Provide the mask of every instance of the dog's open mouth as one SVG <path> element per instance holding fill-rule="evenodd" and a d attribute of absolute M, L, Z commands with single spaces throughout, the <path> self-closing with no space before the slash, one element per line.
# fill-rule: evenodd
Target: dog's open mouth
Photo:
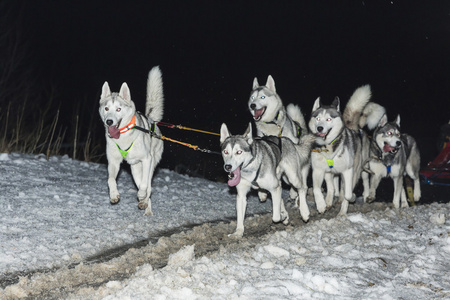
<path fill-rule="evenodd" d="M 234 186 L 238 185 L 241 179 L 241 166 L 239 166 L 233 171 L 228 174 L 228 179 L 229 177 L 228 184 L 230 187 L 234 187 Z"/>
<path fill-rule="evenodd" d="M 255 110 L 254 109 L 254 113 L 253 116 L 255 121 L 259 121 L 262 117 L 265 112 L 266 108 L 267 107 L 262 107 L 261 109 Z"/>
<path fill-rule="evenodd" d="M 398 152 L 399 148 L 397 147 L 393 147 L 389 145 L 389 144 L 385 142 L 384 145 L 383 150 L 384 152 L 388 152 L 394 154 Z"/>
<path fill-rule="evenodd" d="M 331 129 L 325 132 L 316 132 L 315 135 L 324 139 L 325 140 L 327 136 Z"/>
<path fill-rule="evenodd" d="M 120 131 L 119 126 L 121 122 L 119 121 L 117 125 L 109 126 L 107 126 L 109 136 L 112 138 L 117 139 L 120 137 Z"/>

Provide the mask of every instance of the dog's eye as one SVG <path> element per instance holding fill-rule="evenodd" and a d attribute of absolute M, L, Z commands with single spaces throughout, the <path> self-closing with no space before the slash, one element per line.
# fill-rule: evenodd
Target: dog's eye
<path fill-rule="evenodd" d="M 331 118 L 327 118 L 326 121 L 330 122 L 332 119 Z"/>
<path fill-rule="evenodd" d="M 109 108 L 107 107 L 105 107 L 105 111 L 109 111 Z"/>
<path fill-rule="evenodd" d="M 319 121 L 320 121 L 320 117 L 317 117 L 316 120 Z"/>
<path fill-rule="evenodd" d="M 259 98 L 264 99 L 265 99 L 265 96 L 262 96 Z"/>
<path fill-rule="evenodd" d="M 390 132 L 389 130 L 387 133 L 388 136 L 391 136 L 392 134 L 391 130 Z"/>
<path fill-rule="evenodd" d="M 254 100 L 256 98 L 253 96 L 251 96 L 251 100 Z"/>
<path fill-rule="evenodd" d="M 223 153 L 227 155 L 228 153 L 228 151 L 227 150 L 223 150 Z"/>
<path fill-rule="evenodd" d="M 117 108 L 116 111 L 119 112 L 121 111 L 121 108 Z"/>
<path fill-rule="evenodd" d="M 239 150 L 235 153 L 238 155 L 242 154 L 243 151 L 241 150 Z"/>

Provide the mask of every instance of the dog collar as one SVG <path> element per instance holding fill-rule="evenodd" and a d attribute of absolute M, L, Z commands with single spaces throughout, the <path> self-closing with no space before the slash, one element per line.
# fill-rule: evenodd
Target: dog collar
<path fill-rule="evenodd" d="M 136 119 L 134 115 L 133 117 L 129 124 L 126 125 L 126 126 L 119 129 L 120 133 L 121 134 L 125 133 L 130 130 L 134 128 L 136 123 L 135 120 Z"/>

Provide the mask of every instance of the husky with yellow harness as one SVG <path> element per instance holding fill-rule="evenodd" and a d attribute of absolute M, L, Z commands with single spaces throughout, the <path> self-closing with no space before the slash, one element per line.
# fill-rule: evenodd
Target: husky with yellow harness
<path fill-rule="evenodd" d="M 145 111 L 145 115 L 138 113 L 131 98 L 130 90 L 127 84 L 123 82 L 119 93 L 112 93 L 107 82 L 103 84 L 99 105 L 99 112 L 106 131 L 106 151 L 108 162 L 108 182 L 111 204 L 119 203 L 120 195 L 117 188 L 116 180 L 122 161 L 127 161 L 130 165 L 133 178 L 138 189 L 137 197 L 139 209 L 145 210 L 145 215 L 153 215 L 151 208 L 151 184 L 154 171 L 161 158 L 163 151 L 163 141 L 153 137 L 153 133 L 160 136 L 159 128 L 154 123 L 162 120 L 164 100 L 161 70 L 155 66 L 149 73 L 147 84 L 147 95 Z"/>
<path fill-rule="evenodd" d="M 367 159 L 369 150 L 369 141 L 362 129 L 366 124 L 370 127 L 378 122 L 372 120 L 381 117 L 376 108 L 382 106 L 370 106 L 371 90 L 368 84 L 355 90 L 347 104 L 342 114 L 340 110 L 340 101 L 337 97 L 330 106 L 322 105 L 319 98 L 315 101 L 309 125 L 310 130 L 316 137 L 316 146 L 311 155 L 313 188 L 316 205 L 319 213 L 323 213 L 326 209 L 332 206 L 336 188 L 335 175 L 341 175 L 343 190 L 343 196 L 340 215 L 346 215 L 349 203 L 355 201 L 356 197 L 352 192 L 361 175 L 363 162 Z M 369 187 L 368 173 L 363 173 L 363 180 L 364 190 L 368 191 Z M 321 189 L 324 178 L 328 189 L 325 201 Z M 374 110 L 366 109 L 368 107 Z"/>

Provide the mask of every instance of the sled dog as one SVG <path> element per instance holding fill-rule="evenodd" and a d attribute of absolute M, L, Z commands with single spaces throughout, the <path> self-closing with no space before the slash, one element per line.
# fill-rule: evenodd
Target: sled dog
<path fill-rule="evenodd" d="M 256 77 L 254 78 L 252 91 L 248 102 L 248 106 L 255 122 L 257 133 L 256 131 L 257 136 L 271 135 L 276 136 L 284 136 L 290 138 L 294 143 L 298 143 L 300 137 L 302 133 L 307 133 L 308 129 L 304 117 L 298 105 L 290 104 L 286 107 L 284 106 L 280 97 L 276 91 L 275 82 L 271 75 L 269 75 L 265 85 L 260 86 Z"/>
<path fill-rule="evenodd" d="M 231 135 L 225 123 L 221 125 L 220 138 L 222 155 L 224 162 L 224 169 L 229 175 L 228 185 L 237 188 L 236 208 L 237 214 L 237 228 L 231 236 L 242 237 L 244 230 L 244 220 L 247 201 L 247 194 L 251 188 L 269 192 L 272 198 L 273 212 L 272 220 L 287 225 L 289 221 L 288 213 L 285 208 L 282 197 L 281 176 L 285 177 L 289 184 L 297 189 L 300 197 L 300 211 L 304 222 L 309 220 L 309 209 L 306 203 L 306 197 L 307 187 L 303 184 L 302 175 L 300 171 L 303 165 L 309 163 L 310 150 L 315 137 L 311 135 L 306 135 L 302 137 L 298 144 L 294 144 L 291 140 L 285 137 L 268 136 L 262 137 L 253 137 L 251 123 L 243 135 Z"/>
<path fill-rule="evenodd" d="M 162 119 L 164 99 L 163 94 L 162 77 L 160 69 L 156 65 L 149 73 L 147 84 L 147 95 L 145 111 L 145 116 L 136 111 L 135 105 L 131 98 L 130 89 L 126 83 L 122 84 L 119 93 L 111 92 L 108 82 L 103 84 L 99 105 L 99 111 L 101 119 L 105 127 L 106 145 L 106 153 L 108 161 L 108 182 L 111 204 L 119 203 L 120 196 L 117 187 L 116 180 L 120 167 L 121 162 L 125 159 L 130 165 L 133 178 L 138 190 L 137 196 L 139 209 L 145 210 L 145 215 L 153 215 L 151 208 L 151 184 L 154 171 L 161 158 L 163 151 L 163 141 L 152 136 L 160 133 L 159 129 L 154 123 Z"/>
<path fill-rule="evenodd" d="M 291 139 L 294 143 L 298 143 L 301 136 L 308 133 L 308 129 L 301 109 L 296 105 L 290 104 L 285 107 L 282 102 L 281 97 L 276 93 L 275 82 L 271 75 L 269 75 L 265 85 L 260 86 L 256 77 L 254 77 L 253 86 L 248 104 L 249 110 L 253 117 L 256 126 L 257 136 L 283 136 Z M 302 177 L 306 187 L 310 164 L 306 164 L 302 166 Z M 291 188 L 290 199 L 297 199 L 297 193 Z M 297 207 L 300 203 L 295 203 Z"/>
<path fill-rule="evenodd" d="M 420 155 L 418 147 L 414 138 L 407 134 L 401 133 L 400 124 L 400 114 L 393 122 L 389 122 L 385 114 L 381 119 L 373 134 L 370 146 L 370 156 L 365 165 L 365 170 L 371 174 L 369 194 L 365 199 L 367 203 L 375 200 L 376 190 L 380 182 L 383 177 L 391 177 L 394 183 L 394 187 L 393 204 L 395 208 L 404 207 L 408 206 L 405 190 L 403 187 L 403 176 L 408 175 L 414 180 L 414 201 L 419 201 L 421 196 L 419 173 L 420 169 Z"/>
<path fill-rule="evenodd" d="M 343 186 L 343 198 L 339 215 L 346 215 L 349 202 L 355 201 L 356 197 L 353 193 L 353 189 L 361 176 L 362 166 L 363 162 L 367 159 L 369 151 L 369 144 L 368 139 L 360 127 L 367 124 L 360 124 L 363 112 L 371 97 L 371 90 L 369 85 L 365 85 L 355 90 L 347 104 L 342 114 L 340 110 L 340 99 L 336 97 L 330 106 L 322 105 L 319 98 L 315 101 L 309 123 L 309 127 L 311 131 L 316 137 L 316 145 L 311 154 L 313 189 L 316 205 L 319 213 L 323 213 L 326 208 L 330 208 L 333 204 L 334 190 L 337 185 L 334 181 L 336 175 L 340 174 Z M 365 191 L 369 189 L 369 181 L 367 173 L 362 175 L 363 183 Z M 325 201 L 321 190 L 322 184 L 325 178 L 327 189 L 326 199 Z M 365 121 L 370 120 L 373 125 L 373 117 L 365 115 Z M 366 112 L 372 114 L 376 113 L 368 109 Z"/>

